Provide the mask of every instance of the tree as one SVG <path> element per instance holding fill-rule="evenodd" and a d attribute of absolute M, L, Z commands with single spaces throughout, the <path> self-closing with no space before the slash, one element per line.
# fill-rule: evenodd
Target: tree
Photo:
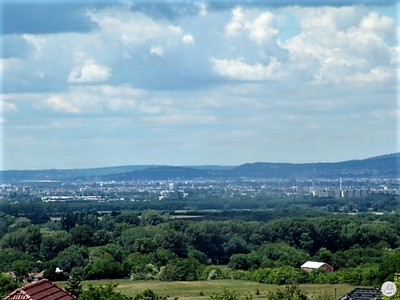
<path fill-rule="evenodd" d="M 120 223 L 124 222 L 128 224 L 137 226 L 140 225 L 141 220 L 140 220 L 139 216 L 135 213 L 129 212 L 122 212 L 121 214 L 115 217 L 115 223 Z"/>
<path fill-rule="evenodd" d="M 223 292 L 219 293 L 215 293 L 210 296 L 208 300 L 239 300 L 239 293 L 235 291 L 236 290 L 231 291 L 227 288 L 224 288 Z M 251 300 L 252 298 L 253 297 L 249 294 L 246 294 L 244 297 L 245 300 Z"/>
<path fill-rule="evenodd" d="M 20 287 L 20 284 L 16 282 L 13 281 L 11 276 L 3 274 L 0 273 L 0 297 L 1 299 L 16 289 Z"/>
<path fill-rule="evenodd" d="M 81 295 L 79 299 L 80 300 L 132 300 L 133 298 L 125 295 L 120 292 L 115 291 L 115 288 L 119 285 L 117 284 L 113 284 L 109 283 L 104 286 L 101 285 L 97 287 L 92 286 L 94 285 L 89 284 L 88 288 L 82 291 Z"/>
<path fill-rule="evenodd" d="M 147 289 L 137 294 L 133 299 L 134 300 L 166 300 L 167 298 L 168 297 L 158 295 L 151 290 L 149 289 Z"/>
<path fill-rule="evenodd" d="M 228 265 L 228 267 L 232 269 L 233 270 L 248 270 L 251 266 L 251 260 L 248 255 L 244 254 L 235 254 L 231 256 L 230 261 Z"/>
<path fill-rule="evenodd" d="M 14 262 L 13 262 L 11 268 L 12 266 L 12 269 L 15 273 L 19 281 L 26 279 L 31 271 L 32 267 L 32 265 L 30 261 L 22 260 L 18 260 Z"/>
<path fill-rule="evenodd" d="M 116 278 L 120 278 L 124 276 L 122 267 L 121 263 L 117 262 L 112 255 L 108 253 L 104 253 L 92 263 L 91 263 L 85 267 L 85 271 L 88 279 L 102 279 L 106 278 L 111 279 Z"/>
<path fill-rule="evenodd" d="M 148 210 L 150 211 L 146 211 L 141 214 L 141 224 L 144 226 L 154 226 L 162 223 L 165 222 L 165 218 L 160 212 L 152 210 Z"/>
<path fill-rule="evenodd" d="M 384 282 L 388 280 L 393 280 L 393 278 L 394 274 L 400 270 L 400 251 L 395 251 L 392 253 L 388 253 L 383 259 L 382 263 L 379 265 L 378 278 L 380 282 Z"/>
<path fill-rule="evenodd" d="M 58 265 L 56 265 L 66 272 L 70 272 L 71 271 L 73 267 L 84 266 L 87 264 L 88 256 L 88 250 L 85 246 L 72 245 L 58 254 L 56 260 L 57 258 Z"/>
<path fill-rule="evenodd" d="M 302 290 L 296 285 L 291 284 L 293 285 L 287 286 L 286 286 L 284 290 L 280 289 L 279 289 L 275 292 L 268 291 L 267 298 L 269 300 L 308 300 L 307 292 L 306 292 Z"/>
<path fill-rule="evenodd" d="M 83 268 L 81 267 L 74 267 L 70 273 L 69 278 L 67 282 L 67 285 L 66 290 L 70 293 L 78 298 L 82 292 L 82 287 L 81 282 L 83 279 Z"/>
<path fill-rule="evenodd" d="M 157 249 L 158 245 L 157 244 L 153 239 L 149 238 L 139 238 L 135 240 L 133 246 L 133 251 L 136 252 L 143 254 L 147 254 L 153 252 Z"/>
<path fill-rule="evenodd" d="M 56 257 L 58 253 L 69 247 L 71 244 L 71 238 L 70 234 L 65 231 L 61 230 L 59 231 L 51 232 L 51 233 L 42 237 L 42 240 L 40 248 L 41 255 L 45 261 L 50 260 Z"/>
<path fill-rule="evenodd" d="M 2 240 L 2 248 L 13 248 L 31 254 L 35 256 L 39 256 L 40 249 L 40 245 L 42 240 L 42 235 L 38 226 L 32 225 L 19 230 L 5 235 Z"/>
<path fill-rule="evenodd" d="M 88 246 L 91 244 L 94 232 L 92 228 L 88 225 L 79 225 L 71 229 L 70 233 L 72 238 L 73 243 L 76 244 L 81 245 Z"/>

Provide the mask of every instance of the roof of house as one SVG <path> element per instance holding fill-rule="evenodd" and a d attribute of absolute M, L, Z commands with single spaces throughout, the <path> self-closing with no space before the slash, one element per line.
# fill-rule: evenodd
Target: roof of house
<path fill-rule="evenodd" d="M 44 270 L 38 273 L 33 275 L 34 278 L 43 278 L 44 276 Z"/>
<path fill-rule="evenodd" d="M 308 261 L 302 265 L 301 264 L 301 268 L 308 268 L 315 269 L 313 268 L 317 269 L 321 267 L 327 263 L 322 262 Z"/>
<path fill-rule="evenodd" d="M 76 298 L 70 294 L 46 279 L 44 279 L 37 282 L 27 285 L 15 290 L 2 300 L 76 300 Z"/>
<path fill-rule="evenodd" d="M 338 299 L 341 300 L 368 300 L 372 299 L 381 300 L 382 298 L 382 294 L 380 290 L 378 289 L 358 288 L 357 288 Z"/>

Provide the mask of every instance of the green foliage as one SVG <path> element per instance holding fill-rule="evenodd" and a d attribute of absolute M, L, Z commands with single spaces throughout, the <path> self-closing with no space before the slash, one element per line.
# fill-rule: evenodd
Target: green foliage
<path fill-rule="evenodd" d="M 232 291 L 225 287 L 223 291 L 219 293 L 215 293 L 211 295 L 208 299 L 209 300 L 239 300 L 240 298 L 240 297 L 239 293 L 234 290 Z M 252 295 L 248 293 L 241 299 L 246 300 L 250 300 L 252 299 Z"/>
<path fill-rule="evenodd" d="M 161 267 L 160 271 L 159 276 L 158 276 L 161 281 L 184 281 L 185 279 L 185 271 L 182 267 L 175 264 L 167 264 L 166 266 L 162 267 Z"/>
<path fill-rule="evenodd" d="M 89 253 L 88 252 L 88 248 L 83 246 L 73 245 L 72 245 L 58 254 L 56 259 L 57 263 L 58 268 L 59 267 L 63 270 L 68 273 L 72 270 L 73 267 L 77 267 L 81 266 L 82 267 L 86 265 L 87 265 Z"/>
<path fill-rule="evenodd" d="M 228 265 L 228 267 L 232 269 L 233 270 L 248 270 L 252 266 L 252 262 L 250 257 L 248 255 L 244 254 L 235 254 L 231 256 L 230 261 Z"/>
<path fill-rule="evenodd" d="M 400 300 L 400 279 L 398 276 L 394 281 L 394 282 L 396 286 L 396 292 L 393 296 L 387 297 L 389 296 L 382 295 L 382 300 Z"/>
<path fill-rule="evenodd" d="M 383 259 L 382 263 L 379 266 L 378 275 L 379 281 L 384 282 L 389 280 L 393 280 L 393 278 L 394 274 L 400 270 L 400 251 L 398 250 L 391 252 L 387 253 Z"/>
<path fill-rule="evenodd" d="M 134 300 L 165 300 L 168 298 L 163 296 L 158 295 L 151 290 L 149 289 L 147 289 L 137 294 L 133 299 Z"/>
<path fill-rule="evenodd" d="M 287 286 L 283 289 L 279 289 L 275 292 L 268 292 L 267 297 L 268 300 L 308 300 L 308 296 L 306 291 L 301 290 L 297 285 L 291 284 L 293 285 Z"/>
<path fill-rule="evenodd" d="M 115 291 L 115 288 L 119 285 L 117 284 L 111 284 L 111 283 L 104 286 L 101 285 L 97 287 L 93 287 L 95 286 L 89 284 L 88 288 L 82 291 L 79 300 L 131 300 L 134 299 L 125 295 L 120 292 Z"/>
<path fill-rule="evenodd" d="M 223 292 L 217 293 L 214 294 L 209 297 L 209 300 L 239 300 L 239 292 L 238 294 L 235 290 L 231 291 L 227 288 L 224 288 Z"/>
<path fill-rule="evenodd" d="M 11 267 L 12 269 L 15 273 L 19 281 L 24 280 L 22 279 L 27 278 L 32 269 L 32 264 L 30 261 L 24 260 L 17 260 L 13 262 Z"/>
<path fill-rule="evenodd" d="M 325 291 L 319 295 L 315 297 L 312 297 L 313 300 L 335 300 L 333 295 L 330 293 L 326 291 Z"/>
<path fill-rule="evenodd" d="M 162 281 L 191 281 L 200 279 L 202 273 L 204 269 L 204 266 L 200 264 L 197 260 L 192 258 L 182 259 L 178 258 L 170 261 L 167 265 L 160 270 L 159 279 Z"/>
<path fill-rule="evenodd" d="M 205 266 L 200 276 L 199 280 L 208 280 L 225 279 L 229 279 L 231 278 L 230 273 L 228 270 L 224 270 L 219 267 L 214 265 Z"/>
<path fill-rule="evenodd" d="M 73 228 L 72 228 L 70 232 L 73 243 L 79 245 L 89 246 L 92 242 L 92 240 L 94 232 L 92 228 L 88 225 L 79 225 Z"/>
<path fill-rule="evenodd" d="M 19 283 L 13 281 L 12 277 L 8 275 L 2 274 L 0 272 L 0 297 L 1 299 L 13 291 L 21 286 Z"/>
<path fill-rule="evenodd" d="M 84 271 L 82 267 L 74 267 L 70 273 L 69 278 L 67 282 L 67 285 L 66 290 L 73 295 L 77 297 L 79 297 L 82 292 L 82 287 L 81 282 L 84 278 Z"/>
<path fill-rule="evenodd" d="M 1 248 L 13 248 L 36 256 L 37 258 L 39 255 L 41 242 L 42 240 L 42 235 L 38 226 L 32 225 L 16 231 L 11 233 L 6 234 L 2 239 L 1 244 Z"/>
<path fill-rule="evenodd" d="M 58 253 L 69 247 L 71 245 L 72 241 L 70 234 L 65 231 L 55 231 L 43 236 L 42 241 L 40 247 L 40 252 L 43 259 L 47 261 L 52 259 L 56 257 Z"/>
<path fill-rule="evenodd" d="M 92 262 L 87 265 L 84 269 L 86 274 L 86 279 L 109 279 L 125 277 L 123 271 L 122 264 L 116 261 L 112 255 L 108 253 L 104 253 L 98 258 Z"/>
<path fill-rule="evenodd" d="M 154 226 L 162 223 L 166 221 L 166 219 L 160 212 L 153 210 L 149 210 L 144 212 L 141 214 L 141 224 L 144 226 Z"/>
<path fill-rule="evenodd" d="M 143 266 L 137 267 L 133 270 L 132 271 L 130 277 L 131 280 L 146 280 L 157 279 L 160 271 L 157 267 L 152 264 L 147 264 Z"/>

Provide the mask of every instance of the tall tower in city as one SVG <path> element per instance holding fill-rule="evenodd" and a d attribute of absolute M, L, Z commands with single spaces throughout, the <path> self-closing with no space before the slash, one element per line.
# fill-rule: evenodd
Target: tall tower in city
<path fill-rule="evenodd" d="M 341 176 L 339 181 L 340 185 L 340 191 L 342 191 L 342 180 Z"/>

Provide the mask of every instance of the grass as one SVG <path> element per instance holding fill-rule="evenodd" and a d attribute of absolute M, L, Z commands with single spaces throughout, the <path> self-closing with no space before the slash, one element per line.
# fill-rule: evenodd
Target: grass
<path fill-rule="evenodd" d="M 211 294 L 221 292 L 225 287 L 238 292 L 242 295 L 248 293 L 252 294 L 253 299 L 265 299 L 268 291 L 275 291 L 279 288 L 283 289 L 284 286 L 273 285 L 241 280 L 224 280 L 204 281 L 182 282 L 162 282 L 157 280 L 147 281 L 132 281 L 125 279 L 117 280 L 102 280 L 86 281 L 82 283 L 84 288 L 91 284 L 95 286 L 104 285 L 111 282 L 118 283 L 117 290 L 129 296 L 133 296 L 146 289 L 152 289 L 155 293 L 173 298 L 178 297 L 182 300 L 203 300 L 208 299 Z M 341 296 L 352 290 L 354 287 L 347 284 L 338 284 L 334 285 L 324 284 L 301 284 L 300 288 L 307 291 L 309 295 L 316 295 L 321 294 L 324 290 L 334 295 L 335 288 L 337 288 L 337 296 Z M 66 282 L 59 282 L 56 284 L 65 288 Z M 256 295 L 258 289 L 260 295 Z"/>

